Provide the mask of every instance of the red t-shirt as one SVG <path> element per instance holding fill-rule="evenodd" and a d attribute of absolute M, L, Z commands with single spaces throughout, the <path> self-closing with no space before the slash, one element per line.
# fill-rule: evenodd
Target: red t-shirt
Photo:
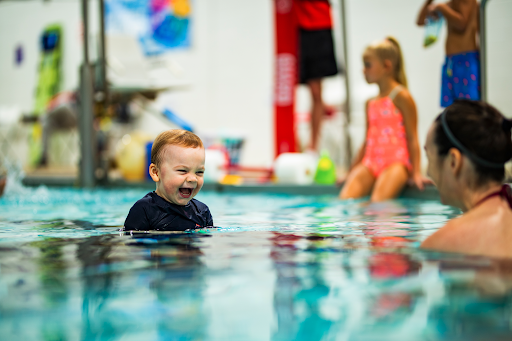
<path fill-rule="evenodd" d="M 299 27 L 304 29 L 311 30 L 330 29 L 332 28 L 332 24 L 330 6 L 328 0 L 296 0 L 295 4 L 295 8 Z"/>

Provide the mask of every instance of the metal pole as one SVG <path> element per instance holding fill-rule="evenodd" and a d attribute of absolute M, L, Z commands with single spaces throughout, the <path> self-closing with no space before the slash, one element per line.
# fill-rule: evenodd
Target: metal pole
<path fill-rule="evenodd" d="M 79 168 L 80 174 L 79 173 L 80 186 L 88 188 L 94 187 L 95 183 L 95 177 L 94 173 L 95 169 L 95 140 L 93 126 L 93 92 L 92 77 L 89 59 L 88 38 L 89 34 L 88 25 L 88 0 L 81 0 L 83 31 L 83 61 L 80 72 L 80 106 L 79 127 L 81 147 L 80 145 L 81 156 Z"/>
<path fill-rule="evenodd" d="M 345 122 L 344 126 L 345 146 L 345 166 L 348 170 L 351 164 L 352 158 L 352 154 L 351 141 L 348 128 L 351 120 L 351 98 L 350 89 L 348 53 L 348 39 L 346 17 L 346 5 L 345 0 L 341 0 L 341 8 L 342 30 L 343 48 L 345 75 L 344 74 L 346 92 L 345 109 Z"/>
<path fill-rule="evenodd" d="M 486 37 L 486 7 L 488 0 L 481 0 L 480 7 L 480 25 L 479 23 L 480 30 L 479 34 L 480 52 L 480 71 L 481 93 L 481 101 L 487 101 L 487 74 Z"/>
<path fill-rule="evenodd" d="M 100 81 L 98 82 L 101 90 L 104 94 L 105 101 L 108 96 L 108 93 L 106 77 L 106 60 L 105 27 L 105 7 L 104 0 L 99 0 L 98 3 L 99 3 L 100 25 L 100 30 L 99 34 L 100 40 L 99 63 L 100 69 Z"/>

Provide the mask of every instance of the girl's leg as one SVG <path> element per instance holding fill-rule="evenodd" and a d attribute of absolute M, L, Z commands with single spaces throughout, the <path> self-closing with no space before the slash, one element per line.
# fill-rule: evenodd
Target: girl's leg
<path fill-rule="evenodd" d="M 375 182 L 375 177 L 367 167 L 360 163 L 356 166 L 353 169 L 349 174 L 347 179 L 341 191 L 339 196 L 341 199 L 356 198 L 360 198 L 365 196 L 369 194 Z"/>
<path fill-rule="evenodd" d="M 395 198 L 398 196 L 406 184 L 408 179 L 408 172 L 406 166 L 400 163 L 394 163 L 389 166 L 383 170 L 376 180 L 373 192 L 371 196 L 371 201 L 374 202 L 383 201 Z"/>

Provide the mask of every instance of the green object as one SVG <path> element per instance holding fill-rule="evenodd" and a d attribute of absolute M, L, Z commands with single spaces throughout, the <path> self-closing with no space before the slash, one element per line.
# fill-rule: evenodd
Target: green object
<path fill-rule="evenodd" d="M 335 166 L 333 162 L 330 158 L 329 153 L 325 150 L 323 150 L 315 173 L 314 181 L 318 184 L 324 184 L 328 185 L 335 184 L 336 180 L 336 170 Z"/>
<path fill-rule="evenodd" d="M 50 25 L 44 29 L 40 39 L 41 58 L 38 70 L 39 74 L 38 85 L 37 84 L 34 113 L 39 116 L 44 113 L 49 102 L 60 90 L 61 76 L 62 35 L 62 30 L 60 25 Z"/>
<path fill-rule="evenodd" d="M 427 47 L 432 44 L 436 42 L 437 40 L 437 36 L 432 35 L 428 35 L 430 36 L 425 37 L 424 43 L 424 47 Z"/>
<path fill-rule="evenodd" d="M 40 61 L 38 69 L 38 80 L 35 97 L 34 115 L 39 117 L 44 114 L 51 99 L 60 91 L 61 81 L 61 66 L 62 44 L 62 29 L 60 25 L 55 24 L 46 27 L 41 35 L 40 44 Z M 29 163 L 31 167 L 37 167 L 42 157 L 42 140 L 41 142 L 42 131 L 41 122 L 34 123 L 28 140 L 29 148 Z"/>
<path fill-rule="evenodd" d="M 29 134 L 28 139 L 28 162 L 31 167 L 37 167 L 41 159 L 42 155 L 42 125 L 38 122 L 32 124 Z"/>

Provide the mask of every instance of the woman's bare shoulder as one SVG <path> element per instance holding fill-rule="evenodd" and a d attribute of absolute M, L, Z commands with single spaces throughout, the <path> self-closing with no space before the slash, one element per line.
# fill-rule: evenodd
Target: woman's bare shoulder
<path fill-rule="evenodd" d="M 421 244 L 421 248 L 441 250 L 445 250 L 450 248 L 453 244 L 454 239 L 456 239 L 459 234 L 459 231 L 464 224 L 459 221 L 464 217 L 460 217 L 449 221 L 442 227 L 431 235 Z"/>
<path fill-rule="evenodd" d="M 463 253 L 497 257 L 510 257 L 511 253 L 508 245 L 512 245 L 512 233 L 511 229 L 503 227 L 504 221 L 503 211 L 497 214 L 490 214 L 483 209 L 471 211 L 457 218 L 450 221 L 444 226 L 429 237 L 421 244 L 422 248 L 442 251 Z"/>

